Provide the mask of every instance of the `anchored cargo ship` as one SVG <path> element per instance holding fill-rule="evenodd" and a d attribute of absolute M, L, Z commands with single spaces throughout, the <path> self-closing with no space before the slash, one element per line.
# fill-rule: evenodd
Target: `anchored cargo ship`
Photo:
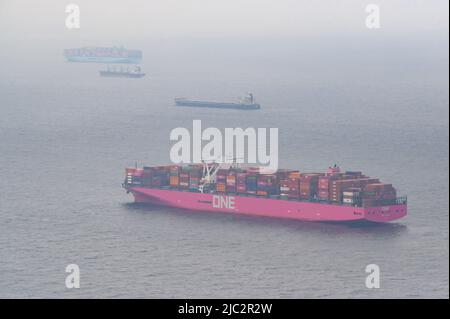
<path fill-rule="evenodd" d="M 268 174 L 256 167 L 245 167 L 233 165 L 226 166 L 212 162 L 185 166 L 175 165 L 135 168 L 127 168 L 123 187 L 134 196 L 134 202 L 174 207 L 196 211 L 228 213 L 312 221 L 329 221 L 338 222 L 364 220 L 374 222 L 388 222 L 404 217 L 407 213 L 407 197 L 397 197 L 396 189 L 390 184 L 381 183 L 379 179 L 367 177 L 360 172 L 347 171 L 342 173 L 338 166 L 331 167 L 324 173 L 301 173 L 295 170 L 279 170 L 273 174 Z"/>
<path fill-rule="evenodd" d="M 118 70 L 117 71 L 115 67 L 112 68 L 108 67 L 108 69 L 99 71 L 100 76 L 105 77 L 115 77 L 136 78 L 141 78 L 145 76 L 145 73 L 142 73 L 140 67 L 136 66 L 133 71 L 132 69 L 130 72 L 129 68 L 125 69 L 125 71 L 122 67 Z"/>
<path fill-rule="evenodd" d="M 84 62 L 107 63 L 118 63 L 129 64 L 127 63 L 137 64 L 141 62 L 142 58 L 142 52 L 139 50 L 130 50 L 123 47 L 84 47 L 78 48 L 68 49 L 64 50 L 64 55 L 68 62 Z"/>
<path fill-rule="evenodd" d="M 196 107 L 218 108 L 223 109 L 228 109 L 251 110 L 256 110 L 261 108 L 260 104 L 256 103 L 254 97 L 252 93 L 248 93 L 248 94 L 240 99 L 237 103 L 227 102 L 202 101 L 195 100 L 191 100 L 184 98 L 175 98 L 175 103 L 177 106 Z"/>

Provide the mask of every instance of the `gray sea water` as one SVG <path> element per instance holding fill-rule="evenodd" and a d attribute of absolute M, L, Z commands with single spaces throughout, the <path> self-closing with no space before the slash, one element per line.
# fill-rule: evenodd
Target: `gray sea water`
<path fill-rule="evenodd" d="M 150 298 L 279 298 L 449 298 L 449 198 L 448 45 L 433 37 L 359 39 L 330 37 L 313 39 L 240 39 L 180 39 L 131 42 L 127 47 L 144 49 L 144 79 L 117 79 L 99 78 L 98 71 L 103 65 L 66 63 L 61 54 L 65 46 L 80 46 L 84 43 L 59 43 L 33 48 L 31 56 L 26 43 L 18 43 L 14 55 L 0 51 L 0 294 L 1 298 L 114 298 L 127 297 Z M 200 213 L 167 208 L 136 206 L 121 187 L 125 166 L 168 164 L 170 147 L 169 132 L 176 127 L 192 128 L 192 119 L 201 119 L 204 127 L 279 127 L 280 167 L 321 172 L 336 162 L 344 169 L 359 170 L 393 184 L 409 198 L 409 214 L 405 219 L 375 227 L 341 224 L 314 223 Z M 215 110 L 173 107 L 173 98 L 180 96 L 205 99 L 232 100 L 251 89 L 262 106 L 260 111 Z M 65 284 L 65 267 L 73 262 L 80 267 L 81 285 L 80 289 L 66 289 Z M 381 268 L 380 289 L 367 289 L 365 267 L 373 262 Z"/>

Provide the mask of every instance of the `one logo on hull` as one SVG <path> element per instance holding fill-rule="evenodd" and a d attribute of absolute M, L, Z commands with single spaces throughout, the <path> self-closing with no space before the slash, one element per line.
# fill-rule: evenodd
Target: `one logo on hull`
<path fill-rule="evenodd" d="M 214 195 L 212 205 L 213 203 L 213 208 L 223 208 L 235 210 L 235 197 L 233 196 L 226 196 Z"/>

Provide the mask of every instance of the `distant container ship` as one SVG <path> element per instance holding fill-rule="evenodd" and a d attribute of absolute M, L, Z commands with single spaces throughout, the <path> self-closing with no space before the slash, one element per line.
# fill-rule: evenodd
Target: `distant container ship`
<path fill-rule="evenodd" d="M 273 174 L 266 174 L 257 167 L 237 167 L 232 165 L 226 169 L 217 163 L 182 166 L 176 165 L 136 168 L 126 168 L 125 175 L 124 188 L 133 194 L 135 202 L 174 207 L 197 211 L 228 213 L 312 221 L 328 221 L 339 222 L 364 220 L 374 222 L 388 222 L 404 217 L 407 213 L 407 197 L 397 197 L 396 189 L 390 184 L 381 183 L 379 179 L 366 176 L 359 172 L 341 172 L 338 166 L 330 167 L 326 173 L 301 173 L 295 170 L 279 170 Z"/>
<path fill-rule="evenodd" d="M 228 109 L 251 110 L 256 110 L 261 108 L 260 104 L 256 103 L 254 97 L 252 93 L 248 93 L 247 95 L 240 99 L 237 103 L 227 102 L 202 101 L 196 100 L 191 100 L 183 98 L 175 98 L 175 103 L 177 106 L 194 107 L 202 107 L 211 108 Z"/>
<path fill-rule="evenodd" d="M 130 50 L 123 47 L 84 47 L 78 48 L 64 50 L 64 55 L 68 62 L 85 62 L 104 63 L 108 63 L 139 64 L 142 59 L 142 52 L 139 50 Z"/>
<path fill-rule="evenodd" d="M 142 73 L 140 67 L 136 66 L 134 69 L 130 71 L 128 67 L 125 71 L 123 68 L 119 68 L 121 69 L 117 70 L 114 68 L 108 68 L 107 70 L 103 70 L 99 71 L 100 76 L 105 77 L 111 77 L 132 78 L 141 78 L 145 76 L 145 73 Z"/>

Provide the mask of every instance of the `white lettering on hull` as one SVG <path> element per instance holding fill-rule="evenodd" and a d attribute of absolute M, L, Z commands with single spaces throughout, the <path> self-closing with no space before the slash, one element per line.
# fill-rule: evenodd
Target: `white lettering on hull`
<path fill-rule="evenodd" d="M 212 205 L 213 203 L 213 208 L 224 208 L 228 209 L 235 210 L 235 200 L 234 196 L 227 196 L 213 195 L 213 200 Z"/>

